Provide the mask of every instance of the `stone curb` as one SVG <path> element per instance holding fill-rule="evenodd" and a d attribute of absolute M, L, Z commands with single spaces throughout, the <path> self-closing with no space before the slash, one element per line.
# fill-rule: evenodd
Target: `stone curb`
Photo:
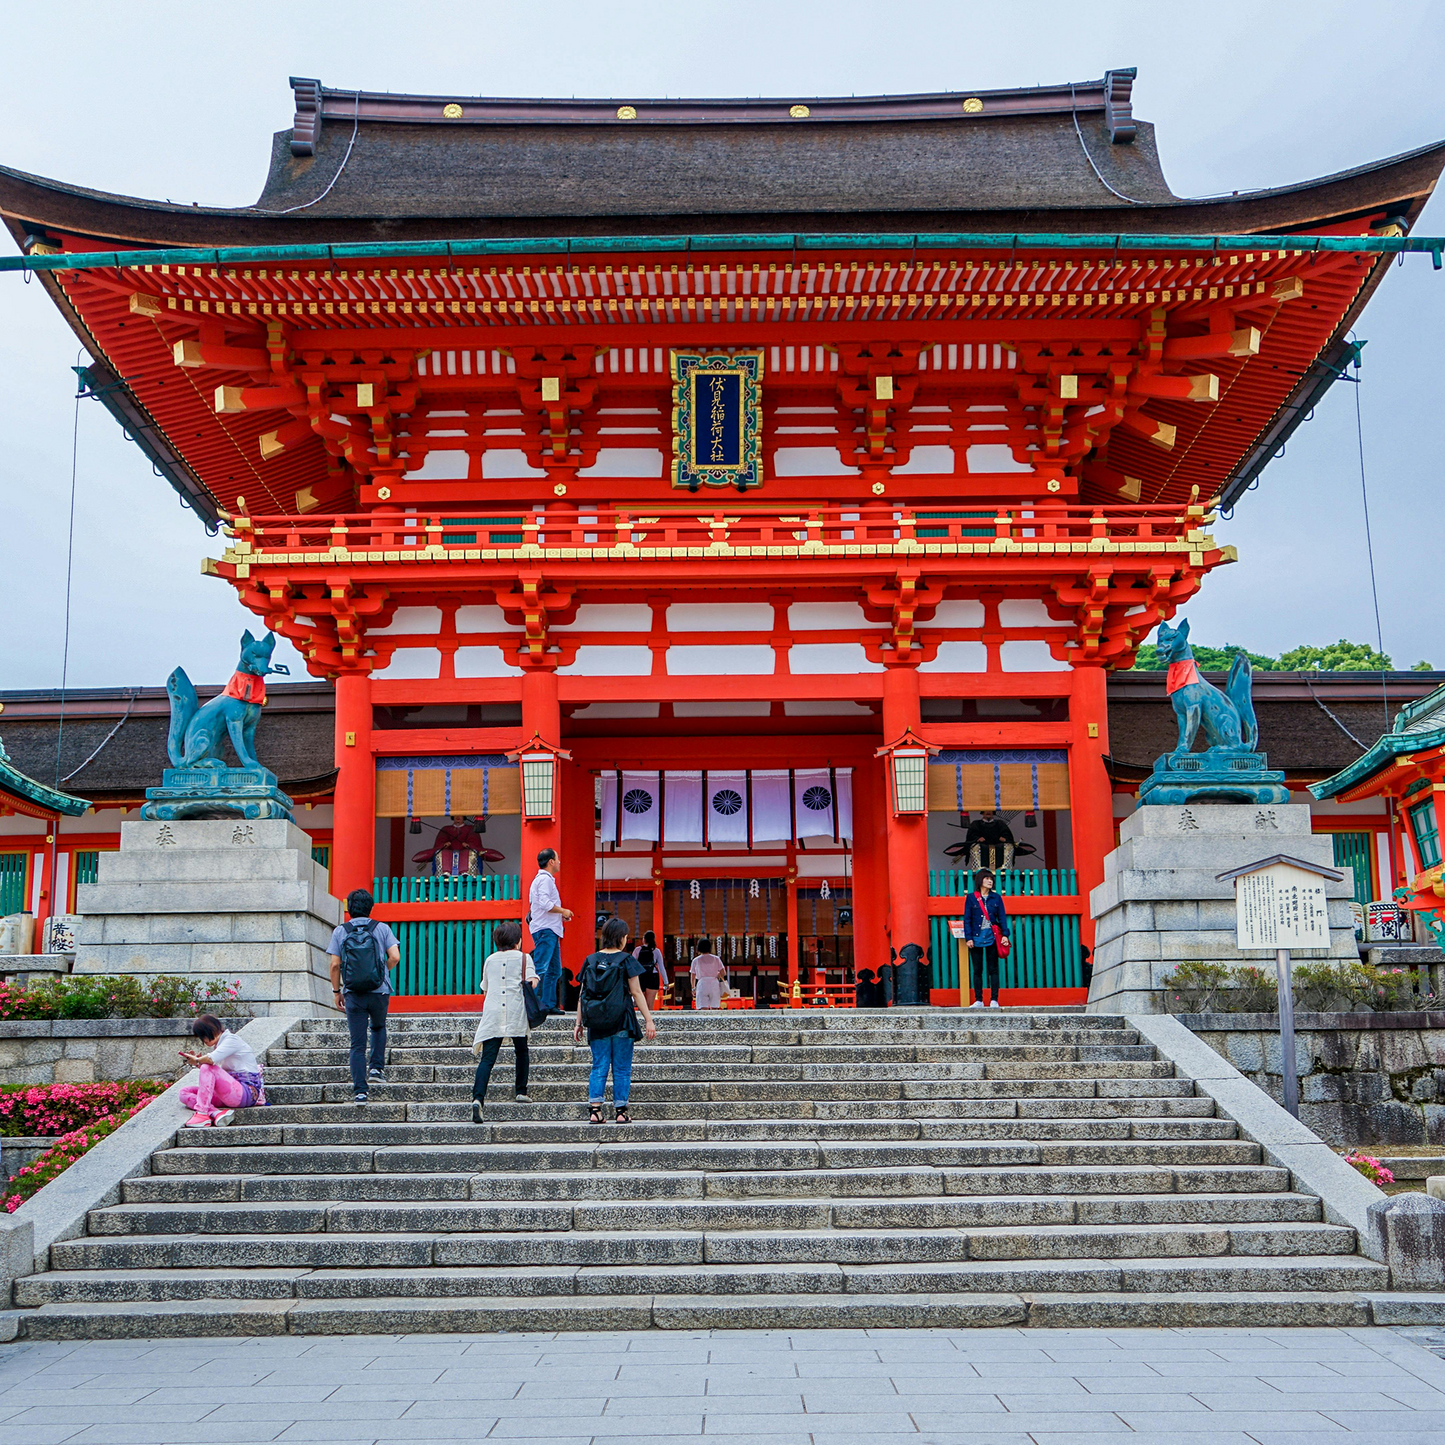
<path fill-rule="evenodd" d="M 0 1227 L 34 1230 L 28 1253 L 29 1267 L 19 1268 L 19 1244 L 12 1250 L 0 1235 L 0 1304 L 8 1303 L 14 1278 L 48 1269 L 51 1244 L 84 1234 L 89 1210 L 119 1202 L 122 1181 L 148 1172 L 150 1155 L 172 1143 L 185 1113 L 179 1098 L 180 1089 L 195 1082 L 198 1074 L 192 1070 L 24 1203 Z M 295 1017 L 267 1016 L 249 1021 L 239 1034 L 261 1058 L 298 1022 Z"/>
<path fill-rule="evenodd" d="M 15 1020 L 0 1022 L 0 1041 L 17 1038 L 90 1038 L 186 1036 L 189 1032 L 193 1019 L 179 1016 L 171 1018 L 36 1020 Z M 217 1016 L 230 1028 L 251 1022 L 250 1018 Z"/>
<path fill-rule="evenodd" d="M 1259 1143 L 1268 1162 L 1290 1170 L 1295 1188 L 1320 1198 L 1325 1220 L 1355 1229 L 1360 1252 L 1380 1262 L 1368 1214 L 1369 1206 L 1388 1198 L 1211 1047 L 1198 1039 L 1174 1015 L 1129 1015 L 1126 1022 L 1175 1066 L 1179 1076 L 1193 1081 L 1198 1092 L 1214 1100 L 1221 1113 L 1235 1121 L 1244 1137 Z"/>

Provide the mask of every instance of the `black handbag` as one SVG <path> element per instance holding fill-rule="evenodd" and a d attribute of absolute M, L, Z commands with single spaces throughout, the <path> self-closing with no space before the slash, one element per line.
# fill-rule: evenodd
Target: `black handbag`
<path fill-rule="evenodd" d="M 635 1041 L 641 1041 L 644 1037 L 644 1031 L 638 1018 L 635 1007 L 629 1005 L 626 1009 L 624 1019 L 625 1031 L 629 1037 Z"/>
<path fill-rule="evenodd" d="M 534 985 L 524 980 L 522 986 L 522 991 L 527 1021 L 529 1029 L 540 1027 L 546 1020 L 549 1012 L 540 1004 Z"/>

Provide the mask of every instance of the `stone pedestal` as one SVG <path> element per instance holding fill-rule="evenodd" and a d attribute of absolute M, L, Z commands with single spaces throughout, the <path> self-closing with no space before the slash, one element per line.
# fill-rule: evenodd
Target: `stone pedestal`
<path fill-rule="evenodd" d="M 1121 824 L 1121 844 L 1105 858 L 1105 881 L 1090 892 L 1090 904 L 1097 930 L 1088 1007 L 1090 1012 L 1143 1013 L 1164 1011 L 1162 980 L 1182 961 L 1202 961 L 1238 966 L 1251 963 L 1273 971 L 1274 954 L 1242 953 L 1235 945 L 1234 885 L 1215 881 L 1218 874 L 1278 853 L 1333 868 L 1331 838 L 1311 833 L 1310 808 L 1302 804 L 1243 805 L 1198 803 L 1185 806 L 1141 806 Z M 1329 957 L 1358 962 L 1351 907 L 1352 886 L 1347 869 L 1345 880 L 1327 885 L 1331 943 L 1329 950 L 1299 950 L 1294 959 Z"/>
<path fill-rule="evenodd" d="M 120 851 L 100 855 L 98 882 L 79 887 L 76 974 L 162 973 L 209 979 L 241 980 L 241 999 L 256 1012 L 312 1016 L 332 1014 L 327 948 L 332 930 L 341 919 L 341 903 L 327 892 L 327 871 L 311 859 L 311 839 L 293 823 L 280 819 L 253 821 L 145 821 L 122 823 Z"/>

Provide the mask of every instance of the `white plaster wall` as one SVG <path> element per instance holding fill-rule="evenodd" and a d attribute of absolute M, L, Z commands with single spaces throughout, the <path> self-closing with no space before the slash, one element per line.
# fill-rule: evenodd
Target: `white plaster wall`
<path fill-rule="evenodd" d="M 1058 626 L 1054 619 L 1050 618 L 1046 607 L 1040 599 L 1012 599 L 999 602 L 999 620 L 1003 627 L 1029 627 Z"/>
<path fill-rule="evenodd" d="M 809 476 L 859 476 L 859 470 L 842 462 L 836 447 L 818 446 L 814 447 L 781 447 L 775 452 L 773 472 L 776 477 Z"/>
<path fill-rule="evenodd" d="M 953 447 L 944 445 L 919 445 L 914 447 L 907 463 L 893 468 L 891 476 L 924 475 L 950 475 L 955 471 Z"/>
<path fill-rule="evenodd" d="M 919 672 L 985 672 L 987 668 L 987 650 L 982 642 L 946 641 L 939 645 L 935 658 L 919 665 Z"/>
<path fill-rule="evenodd" d="M 652 624 L 652 610 L 647 604 L 582 604 L 578 606 L 575 620 L 571 623 L 550 625 L 549 630 L 555 632 L 579 631 L 592 632 L 649 632 Z"/>
<path fill-rule="evenodd" d="M 465 633 L 500 632 L 511 633 L 524 631 L 523 625 L 507 623 L 502 607 L 487 605 L 467 605 L 457 608 L 455 625 L 458 632 Z"/>
<path fill-rule="evenodd" d="M 658 478 L 662 476 L 664 461 L 662 450 L 650 448 L 603 447 L 599 450 L 596 463 L 591 467 L 579 470 L 577 474 L 579 478 Z"/>
<path fill-rule="evenodd" d="M 463 480 L 468 476 L 469 456 L 465 450 L 448 450 L 431 450 L 426 456 L 422 467 L 403 473 L 405 480 Z"/>
<path fill-rule="evenodd" d="M 789 669 L 794 674 L 850 674 L 880 672 L 884 670 L 883 665 L 868 658 L 863 644 L 858 642 L 841 642 L 814 644 L 796 644 L 789 650 Z"/>
<path fill-rule="evenodd" d="M 771 702 L 766 699 L 733 699 L 729 700 L 680 700 L 673 703 L 674 717 L 721 717 L 770 716 Z"/>
<path fill-rule="evenodd" d="M 958 628 L 968 628 L 983 627 L 985 620 L 985 611 L 983 603 L 977 600 L 955 599 L 942 601 L 937 605 L 933 618 L 923 626 Z"/>
<path fill-rule="evenodd" d="M 524 450 L 498 449 L 482 452 L 482 475 L 484 479 L 545 478 L 545 471 L 531 466 Z"/>
<path fill-rule="evenodd" d="M 846 699 L 797 699 L 784 701 L 784 716 L 872 716 L 872 710 L 865 705 Z"/>
<path fill-rule="evenodd" d="M 650 648 L 635 646 L 598 646 L 581 646 L 573 663 L 557 668 L 558 675 L 589 676 L 648 676 L 652 668 L 652 654 Z"/>
<path fill-rule="evenodd" d="M 771 605 L 764 603 L 729 603 L 725 604 L 673 604 L 667 608 L 666 619 L 669 632 L 725 632 L 772 631 L 774 612 Z"/>
<path fill-rule="evenodd" d="M 660 702 L 623 702 L 595 702 L 570 713 L 573 719 L 591 720 L 614 719 L 654 719 L 660 717 Z"/>
<path fill-rule="evenodd" d="M 522 669 L 510 662 L 502 648 L 494 646 L 470 646 L 458 648 L 455 654 L 454 669 L 456 678 L 475 678 L 517 676 L 521 675 Z"/>
<path fill-rule="evenodd" d="M 1006 672 L 1030 672 L 1067 671 L 1070 663 L 1054 659 L 1047 642 L 1040 640 L 1005 641 L 1000 648 L 1002 670 Z"/>
<path fill-rule="evenodd" d="M 667 670 L 670 675 L 683 676 L 768 675 L 773 674 L 775 661 L 773 649 L 765 645 L 743 645 L 731 647 L 673 646 L 667 652 Z"/>
<path fill-rule="evenodd" d="M 435 607 L 400 607 L 396 611 L 390 624 L 383 628 L 368 628 L 368 636 L 384 636 L 398 634 L 435 634 L 440 632 L 442 623 L 442 609 Z"/>
<path fill-rule="evenodd" d="M 888 622 L 868 622 L 861 604 L 850 601 L 812 603 L 794 603 L 788 609 L 788 625 L 793 631 L 845 630 L 887 628 Z"/>
<path fill-rule="evenodd" d="M 991 443 L 973 444 L 966 449 L 969 474 L 1004 473 L 1032 473 L 1032 466 L 1015 461 L 1011 448 L 1005 444 Z"/>
<path fill-rule="evenodd" d="M 373 671 L 372 676 L 376 679 L 413 680 L 435 679 L 439 677 L 441 652 L 434 648 L 399 648 L 393 654 L 390 664 L 386 668 Z"/>

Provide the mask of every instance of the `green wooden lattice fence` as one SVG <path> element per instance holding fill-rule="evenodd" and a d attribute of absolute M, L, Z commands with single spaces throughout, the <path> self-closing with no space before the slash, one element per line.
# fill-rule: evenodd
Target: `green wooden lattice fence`
<path fill-rule="evenodd" d="M 25 887 L 29 854 L 25 852 L 0 852 L 0 916 L 21 912 L 28 906 L 25 894 Z"/>
<path fill-rule="evenodd" d="M 489 874 L 484 876 L 459 875 L 374 878 L 373 897 L 378 904 L 403 903 L 481 901 L 504 901 L 520 899 L 520 875 Z"/>
<path fill-rule="evenodd" d="M 1008 957 L 1000 959 L 1000 989 L 1082 988 L 1079 916 L 1070 914 L 1029 915 L 1012 913 L 1009 918 L 1011 947 Z M 949 930 L 950 919 L 938 916 L 931 918 L 931 954 L 933 961 L 933 987 L 941 990 L 968 989 L 967 977 L 960 978 L 960 960 L 967 967 L 960 940 L 954 939 Z"/>
<path fill-rule="evenodd" d="M 995 887 L 1002 896 L 1072 896 L 1078 893 L 1077 872 L 1072 869 L 1011 869 L 996 871 Z M 974 889 L 972 870 L 929 870 L 929 897 L 964 897 Z"/>
<path fill-rule="evenodd" d="M 1332 834 L 1334 864 L 1338 868 L 1350 867 L 1353 871 L 1355 900 L 1362 906 L 1367 906 L 1374 898 L 1371 858 L 1374 834 L 1367 832 L 1337 832 Z"/>

